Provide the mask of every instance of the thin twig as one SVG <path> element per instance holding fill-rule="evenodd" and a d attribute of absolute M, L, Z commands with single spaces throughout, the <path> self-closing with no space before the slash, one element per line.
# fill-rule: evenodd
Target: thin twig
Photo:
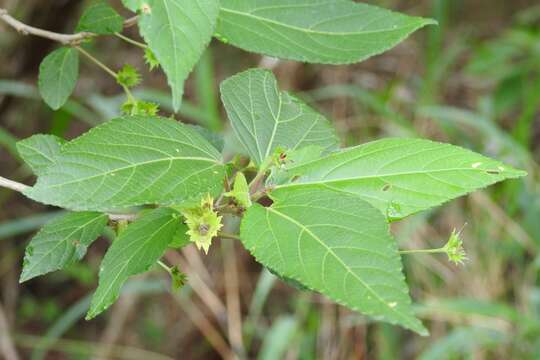
<path fill-rule="evenodd" d="M 98 36 L 99 35 L 89 32 L 81 32 L 73 34 L 65 34 L 48 31 L 25 24 L 9 15 L 7 9 L 0 8 L 0 19 L 20 33 L 24 35 L 32 35 L 56 41 L 66 45 L 77 45 L 87 39 Z M 124 21 L 124 28 L 132 26 L 138 21 L 138 16 L 135 16 Z"/>
<path fill-rule="evenodd" d="M 135 221 L 138 215 L 136 214 L 108 214 L 110 220 L 115 221 Z"/>
<path fill-rule="evenodd" d="M 29 186 L 10 180 L 0 176 L 0 187 L 2 187 L 10 189 L 21 193 L 25 191 L 29 188 Z"/>
<path fill-rule="evenodd" d="M 5 317 L 4 310 L 0 304 L 0 352 L 6 360 L 18 360 L 19 358 L 15 348 L 14 344 L 10 335 L 9 328 L 6 316 Z"/>
<path fill-rule="evenodd" d="M 245 358 L 245 349 L 242 334 L 242 320 L 238 272 L 236 265 L 237 260 L 233 242 L 229 241 L 221 241 L 224 266 L 225 287 L 226 295 L 226 301 L 228 316 L 228 334 L 229 340 L 235 353 L 239 354 L 241 358 Z"/>
<path fill-rule="evenodd" d="M 137 299 L 137 295 L 133 294 L 125 294 L 120 299 L 115 306 L 109 320 L 106 328 L 99 342 L 100 344 L 96 352 L 95 359 L 100 360 L 110 359 L 113 354 L 113 348 L 122 335 L 129 315 L 135 306 Z"/>
<path fill-rule="evenodd" d="M 205 338 L 220 355 L 224 359 L 228 360 L 231 359 L 235 359 L 234 353 L 220 333 L 200 309 L 189 299 L 178 296 L 177 299 L 183 307 L 184 311 L 199 330 L 203 334 Z"/>

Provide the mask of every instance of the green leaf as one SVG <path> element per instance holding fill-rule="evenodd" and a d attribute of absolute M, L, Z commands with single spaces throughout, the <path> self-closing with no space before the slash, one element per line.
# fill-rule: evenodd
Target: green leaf
<path fill-rule="evenodd" d="M 47 56 L 40 65 L 38 83 L 39 91 L 43 99 L 52 109 L 57 110 L 65 103 L 74 90 L 77 81 L 79 70 L 79 57 L 76 49 L 67 47 L 63 47 L 54 51 Z"/>
<path fill-rule="evenodd" d="M 144 2 L 144 0 L 122 0 L 122 4 L 128 9 L 134 12 L 138 12 L 141 8 Z"/>
<path fill-rule="evenodd" d="M 80 19 L 76 29 L 77 32 L 89 32 L 102 35 L 111 34 L 122 31 L 124 19 L 105 1 L 101 0 L 95 0 L 84 12 Z"/>
<path fill-rule="evenodd" d="M 210 143 L 219 151 L 222 152 L 224 148 L 224 142 L 225 142 L 223 134 L 215 132 L 212 131 L 207 128 L 197 125 L 188 124 L 186 125 L 190 127 L 193 129 L 197 132 Z"/>
<path fill-rule="evenodd" d="M 75 210 L 105 211 L 139 205 L 150 204 L 171 205 L 195 198 L 207 193 L 217 196 L 222 189 L 224 170 L 220 154 L 200 135 L 192 129 L 174 120 L 155 117 L 138 117 L 117 118 L 95 128 L 63 146 L 55 164 L 51 165 L 43 175 L 39 176 L 36 185 L 25 192 L 28 197 L 40 202 Z"/>
<path fill-rule="evenodd" d="M 219 11 L 219 0 L 148 0 L 149 7 L 141 16 L 139 26 L 141 34 L 159 62 L 165 73 L 172 91 L 174 111 L 178 111 L 182 99 L 184 82 L 203 53 L 211 39 Z"/>
<path fill-rule="evenodd" d="M 331 189 L 345 193 L 356 194 L 380 210 L 393 221 L 440 204 L 478 189 L 506 179 L 526 176 L 524 172 L 460 147 L 421 139 L 411 139 L 389 138 L 338 151 L 316 160 L 287 168 L 287 174 L 290 182 L 277 185 L 277 188 L 299 188 L 316 190 Z"/>
<path fill-rule="evenodd" d="M 176 249 L 179 249 L 191 243 L 190 237 L 187 233 L 189 229 L 187 225 L 183 222 L 180 222 L 178 229 L 173 237 L 171 241 L 168 245 L 168 247 Z"/>
<path fill-rule="evenodd" d="M 180 223 L 179 214 L 170 208 L 159 208 L 146 214 L 128 226 L 111 245 L 104 258 L 100 267 L 99 278 L 99 284 L 93 297 L 86 319 L 90 320 L 102 312 L 115 302 L 125 281 L 131 276 L 145 272 L 158 261 L 167 248 L 177 230 Z"/>
<path fill-rule="evenodd" d="M 420 322 L 414 317 L 396 243 L 389 234 L 388 224 L 380 212 L 357 196 L 323 189 L 291 189 L 279 189 L 272 193 L 273 205 L 267 208 L 255 203 L 247 212 L 241 226 L 241 239 L 246 248 L 264 265 L 271 268 L 282 276 L 295 279 L 309 288 L 322 293 L 341 304 L 370 316 L 403 326 L 422 334 L 428 333 Z"/>
<path fill-rule="evenodd" d="M 344 64 L 357 62 L 381 53 L 393 47 L 419 28 L 431 24 L 436 24 L 435 20 L 407 16 L 369 5 L 346 0 L 301 0 L 292 2 L 288 0 L 222 0 L 216 33 L 218 38 L 243 49 L 276 57 L 315 63 Z"/>
<path fill-rule="evenodd" d="M 51 221 L 44 226 L 31 241 L 26 250 L 20 282 L 23 282 L 33 278 L 55 270 L 61 269 L 81 259 L 85 255 L 87 248 L 101 233 L 107 223 L 108 217 L 104 214 L 92 212 L 76 212 L 74 213 L 68 213 Z"/>
<path fill-rule="evenodd" d="M 17 142 L 17 149 L 20 155 L 36 175 L 40 175 L 44 173 L 45 169 L 54 163 L 56 158 L 60 153 L 61 146 L 65 144 L 65 140 L 53 135 L 38 134 Z"/>
<path fill-rule="evenodd" d="M 335 131 L 329 122 L 321 115 L 287 92 L 281 92 L 277 86 L 277 82 L 271 71 L 259 69 L 252 69 L 236 75 L 221 83 L 221 93 L 223 102 L 235 133 L 252 160 L 259 164 L 272 154 L 276 148 L 284 148 L 292 150 L 311 145 L 317 145 L 330 149 L 337 148 L 338 141 Z"/>
<path fill-rule="evenodd" d="M 225 195 L 229 197 L 234 198 L 238 205 L 239 205 L 246 209 L 252 205 L 249 188 L 245 175 L 241 172 L 237 172 L 235 178 L 232 191 L 226 192 Z"/>

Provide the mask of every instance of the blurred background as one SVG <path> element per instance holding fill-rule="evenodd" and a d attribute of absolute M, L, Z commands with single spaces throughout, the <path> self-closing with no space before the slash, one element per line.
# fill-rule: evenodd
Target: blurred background
<path fill-rule="evenodd" d="M 248 67 L 265 66 L 275 71 L 282 88 L 295 92 L 332 120 L 346 146 L 390 136 L 419 136 L 456 144 L 512 164 L 529 172 L 526 178 L 497 185 L 392 225 L 401 249 L 442 247 L 453 229 L 461 229 L 469 260 L 462 266 L 454 266 L 442 255 L 408 255 L 402 259 L 418 315 L 430 330 L 430 337 L 421 337 L 397 327 L 376 322 L 332 303 L 322 296 L 305 292 L 281 281 L 255 263 L 252 257 L 232 240 L 215 241 L 207 256 L 191 248 L 167 253 L 166 260 L 188 273 L 188 284 L 178 292 L 171 292 L 168 274 L 158 268 L 129 282 L 117 304 L 92 322 L 83 319 L 97 281 L 97 268 L 111 238 L 106 234 L 90 248 L 85 261 L 61 271 L 19 285 L 18 280 L 26 244 L 40 226 L 59 214 L 59 209 L 41 206 L 9 190 L 0 189 L 0 358 L 7 358 L 13 348 L 21 359 L 216 359 L 227 357 L 262 359 L 540 359 L 540 194 L 539 183 L 540 132 L 540 5 L 537 0 L 389 0 L 369 2 L 409 14 L 434 17 L 441 26 L 422 29 L 393 50 L 359 64 L 348 66 L 323 66 L 268 59 L 214 41 L 186 84 L 186 99 L 176 119 L 205 126 L 216 132 L 229 129 L 216 91 L 219 81 Z M 53 112 L 40 100 L 35 86 L 40 61 L 58 45 L 40 38 L 21 36 L 0 22 L 0 175 L 28 184 L 35 180 L 14 149 L 16 141 L 36 133 L 50 133 L 69 139 L 117 115 L 124 96 L 114 81 L 94 65 L 81 61 L 81 74 L 74 96 L 61 110 Z M 162 116 L 171 114 L 170 94 L 161 71 L 147 72 L 141 50 L 109 36 L 90 45 L 91 53 L 116 70 L 127 62 L 143 71 L 145 82 L 135 90 L 139 97 L 160 103 Z M 59 32 L 72 32 L 86 0 L 0 0 L 0 5 L 26 24 Z M 137 39 L 137 30 L 131 27 L 124 34 Z M 116 0 L 110 2 L 124 15 L 129 16 Z"/>

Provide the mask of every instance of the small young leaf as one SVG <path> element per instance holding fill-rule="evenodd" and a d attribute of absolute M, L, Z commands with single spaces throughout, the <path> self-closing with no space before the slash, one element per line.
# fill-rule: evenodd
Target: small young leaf
<path fill-rule="evenodd" d="M 44 226 L 31 241 L 26 250 L 20 282 L 26 281 L 30 279 L 49 272 L 60 269 L 73 263 L 79 260 L 85 255 L 87 248 L 100 234 L 107 223 L 108 218 L 105 214 L 90 212 L 80 212 L 76 213 L 69 213 L 53 220 Z"/>
<path fill-rule="evenodd" d="M 253 161 L 260 165 L 267 158 L 279 147 L 292 150 L 311 145 L 318 145 L 328 149 L 333 149 L 337 147 L 338 141 L 335 131 L 329 122 L 322 116 L 293 96 L 278 89 L 277 82 L 271 71 L 259 69 L 253 69 L 241 73 L 227 79 L 221 85 L 221 96 L 234 131 L 243 146 Z"/>
<path fill-rule="evenodd" d="M 158 261 L 167 248 L 177 230 L 180 223 L 179 214 L 170 208 L 159 208 L 146 214 L 128 226 L 111 245 L 104 258 L 100 267 L 98 288 L 93 296 L 86 320 L 93 318 L 102 312 L 115 302 L 125 281 L 131 276 L 145 272 Z"/>
<path fill-rule="evenodd" d="M 102 35 L 111 34 L 122 31 L 124 19 L 104 0 L 95 0 L 84 12 L 80 19 L 76 29 L 77 32 L 89 32 Z"/>
<path fill-rule="evenodd" d="M 76 49 L 66 47 L 62 47 L 49 54 L 40 64 L 38 85 L 39 91 L 43 99 L 52 109 L 57 110 L 65 103 L 74 90 L 77 80 L 79 72 L 79 57 Z"/>
<path fill-rule="evenodd" d="M 339 303 L 370 316 L 377 317 L 391 323 L 398 324 L 422 334 L 428 333 L 419 320 L 414 317 L 396 243 L 390 235 L 386 220 L 379 211 L 357 196 L 324 189 L 289 188 L 271 192 L 273 203 L 271 207 L 265 208 L 255 203 L 247 212 L 241 224 L 241 239 L 246 248 L 263 264 L 285 277 L 294 279 L 311 289 L 321 292 Z"/>
<path fill-rule="evenodd" d="M 455 146 L 422 139 L 410 139 L 388 138 L 335 152 L 321 158 L 295 166 L 288 167 L 287 171 L 290 182 L 277 185 L 277 188 L 332 189 L 346 193 L 356 194 L 377 208 L 393 220 L 397 220 L 420 211 L 439 205 L 452 199 L 503 180 L 525 176 L 526 173 L 468 150 Z"/>
<path fill-rule="evenodd" d="M 419 28 L 436 22 L 432 20 L 404 15 L 373 6 L 346 0 L 303 0 L 299 1 L 279 0 L 221 0 L 221 9 L 216 32 L 219 39 L 246 50 L 276 57 L 315 63 L 344 64 L 357 62 L 385 51 L 393 47 Z"/>
<path fill-rule="evenodd" d="M 172 91 L 174 111 L 179 111 L 183 94 L 184 82 L 210 41 L 214 30 L 219 10 L 219 0 L 148 0 L 147 8 L 141 15 L 139 26 L 141 34 L 159 62 L 165 73 Z"/>
<path fill-rule="evenodd" d="M 75 210 L 105 211 L 139 205 L 150 204 L 172 205 L 209 193 L 216 197 L 223 188 L 224 168 L 220 154 L 200 135 L 192 129 L 174 120 L 156 117 L 122 117 L 105 123 L 63 146 L 61 154 L 57 157 L 57 161 L 48 168 L 45 174 L 39 176 L 36 185 L 25 192 L 28 197 L 41 202 Z"/>
<path fill-rule="evenodd" d="M 65 144 L 65 140 L 53 135 L 37 134 L 16 143 L 19 154 L 36 175 L 41 175 L 47 167 L 54 163 L 56 158 L 60 153 L 61 146 Z"/>
<path fill-rule="evenodd" d="M 232 191 L 225 193 L 225 195 L 229 197 L 234 198 L 239 205 L 246 209 L 252 205 L 248 184 L 244 174 L 242 172 L 238 172 L 235 177 Z"/>

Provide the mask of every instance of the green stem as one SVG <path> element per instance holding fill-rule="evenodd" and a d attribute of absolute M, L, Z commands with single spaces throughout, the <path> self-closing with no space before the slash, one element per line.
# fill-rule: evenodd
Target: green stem
<path fill-rule="evenodd" d="M 103 70 L 110 75 L 117 81 L 118 79 L 118 74 L 96 58 L 82 48 L 78 46 L 75 46 L 75 48 L 94 63 Z M 129 101 L 133 102 L 136 100 L 135 99 L 128 87 L 124 86 L 126 85 L 121 85 Z"/>
<path fill-rule="evenodd" d="M 222 238 L 226 238 L 236 240 L 240 240 L 240 237 L 237 235 L 228 233 L 220 232 L 219 231 L 218 236 Z"/>
<path fill-rule="evenodd" d="M 446 253 L 447 251 L 445 247 L 441 247 L 443 248 L 429 249 L 420 249 L 406 250 L 402 250 L 398 252 L 401 254 L 408 254 L 427 253 Z"/>
<path fill-rule="evenodd" d="M 110 75 L 116 80 L 117 78 L 117 73 L 112 70 L 85 50 L 79 46 L 75 46 L 76 49 L 90 60 L 93 62 Z"/>
<path fill-rule="evenodd" d="M 164 269 L 172 276 L 172 268 L 168 266 L 160 260 L 159 259 L 157 263 Z"/>
<path fill-rule="evenodd" d="M 120 33 L 117 32 L 113 34 L 126 42 L 143 49 L 146 49 L 148 46 L 145 44 L 137 41 L 125 36 Z"/>

